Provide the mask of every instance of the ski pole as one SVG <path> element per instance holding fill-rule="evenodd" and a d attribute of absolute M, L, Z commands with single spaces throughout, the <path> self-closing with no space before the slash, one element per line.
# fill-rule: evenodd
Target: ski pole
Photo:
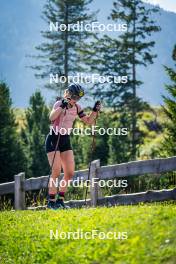
<path fill-rule="evenodd" d="M 90 172 L 91 164 L 93 156 L 93 152 L 95 148 L 95 134 L 93 134 L 92 140 L 91 151 L 91 155 L 89 165 L 88 175 L 88 179 L 87 179 L 89 183 L 90 176 Z M 88 187 L 86 184 L 86 189 L 85 200 L 85 204 L 86 206 L 87 196 L 88 191 Z M 97 117 L 95 119 L 95 124 L 96 126 L 96 122 L 98 117 L 98 111 L 97 113 Z"/>

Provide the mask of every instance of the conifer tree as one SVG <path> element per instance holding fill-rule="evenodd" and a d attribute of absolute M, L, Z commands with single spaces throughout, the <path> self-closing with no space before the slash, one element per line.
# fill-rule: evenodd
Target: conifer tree
<path fill-rule="evenodd" d="M 137 67 L 142 66 L 146 67 L 154 62 L 154 58 L 156 58 L 156 54 L 152 54 L 152 49 L 156 43 L 150 38 L 153 33 L 160 31 L 160 27 L 156 25 L 155 21 L 153 20 L 152 15 L 160 10 L 156 7 L 152 8 L 148 8 L 141 0 L 119 0 L 114 2 L 111 17 L 114 21 L 118 22 L 127 23 L 127 31 L 122 33 L 119 37 L 121 43 L 120 47 L 122 51 L 126 53 L 126 61 L 128 64 L 128 70 L 129 68 L 128 76 L 131 86 L 132 99 L 131 104 L 132 128 L 132 158 L 135 159 L 137 154 L 137 147 L 136 134 L 138 134 L 137 121 L 138 119 L 136 114 L 140 111 L 138 106 L 142 106 L 138 103 L 139 99 L 137 95 L 137 88 L 143 83 L 137 77 Z"/>
<path fill-rule="evenodd" d="M 49 167 L 45 150 L 45 138 L 49 131 L 49 110 L 45 104 L 44 100 L 40 92 L 41 91 L 36 91 L 30 98 L 30 104 L 26 111 L 26 127 L 21 131 L 21 135 L 23 139 L 23 144 L 28 162 L 27 166 L 28 172 L 28 177 L 35 177 L 43 175 L 47 175 L 49 171 Z"/>
<path fill-rule="evenodd" d="M 43 14 L 43 19 L 47 22 L 48 26 L 48 30 L 41 32 L 43 37 L 46 40 L 40 45 L 37 48 L 39 55 L 35 56 L 42 63 L 31 67 L 36 70 L 36 77 L 43 78 L 47 78 L 47 81 L 44 87 L 54 90 L 61 96 L 63 91 L 68 85 L 68 75 L 75 75 L 76 73 L 84 71 L 83 60 L 79 51 L 85 48 L 84 45 L 88 39 L 90 39 L 94 34 L 84 29 L 85 24 L 90 23 L 95 20 L 96 12 L 90 14 L 88 6 L 93 0 L 48 0 L 44 7 Z M 51 73 L 53 78 L 51 78 L 51 82 L 49 82 L 49 77 Z M 61 81 L 56 79 L 62 76 L 64 76 Z M 52 27 L 52 31 L 49 30 L 49 25 L 53 26 Z M 79 25 L 78 27 L 73 29 L 73 25 Z M 55 31 L 53 25 L 54 25 L 56 29 Z"/>
<path fill-rule="evenodd" d="M 164 85 L 169 95 L 167 96 L 163 96 L 164 102 L 165 103 L 163 108 L 168 120 L 167 124 L 166 122 L 167 133 L 163 145 L 164 152 L 168 155 L 166 156 L 176 156 L 176 128 L 175 130 L 176 122 L 176 70 L 170 67 L 166 66 L 165 65 L 165 70 L 169 77 L 170 77 L 171 83 L 171 84 Z M 176 67 L 176 46 L 175 44 L 173 51 L 172 57 Z"/>
<path fill-rule="evenodd" d="M 128 149 L 130 152 L 129 159 L 136 159 L 140 144 L 142 143 L 142 134 L 138 126 L 139 112 L 149 108 L 148 104 L 142 101 L 142 99 L 137 96 L 137 89 L 143 82 L 137 78 L 137 68 L 153 63 L 154 59 L 156 55 L 152 53 L 152 49 L 156 43 L 149 38 L 153 33 L 159 31 L 160 29 L 155 23 L 152 18 L 153 13 L 158 12 L 158 8 L 147 8 L 145 4 L 140 0 L 118 0 L 113 5 L 113 9 L 111 13 L 111 18 L 116 22 L 123 24 L 127 26 L 127 30 L 119 33 L 118 31 L 116 38 L 105 35 L 92 41 L 90 50 L 89 46 L 83 51 L 84 57 L 92 71 L 104 77 L 112 76 L 111 83 L 96 83 L 93 88 L 92 92 L 94 96 L 104 101 L 114 111 L 120 113 L 119 120 L 124 122 L 118 125 L 122 126 L 125 125 L 129 130 L 131 139 L 127 138 Z M 123 139 L 123 145 L 126 142 L 123 136 Z"/>
<path fill-rule="evenodd" d="M 23 152 L 22 147 L 17 130 L 17 125 L 15 121 L 15 116 L 12 107 L 12 102 L 10 96 L 9 87 L 4 82 L 0 82 L 0 162 L 0 182 L 4 182 L 13 181 L 14 179 L 14 175 L 19 173 L 23 171 L 25 171 L 26 160 Z"/>

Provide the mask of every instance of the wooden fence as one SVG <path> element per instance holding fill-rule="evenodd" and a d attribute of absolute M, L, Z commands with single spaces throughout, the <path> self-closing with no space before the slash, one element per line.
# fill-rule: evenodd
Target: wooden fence
<path fill-rule="evenodd" d="M 90 174 L 90 199 L 87 200 L 86 204 L 84 200 L 78 200 L 70 201 L 66 202 L 69 206 L 78 208 L 86 205 L 96 207 L 98 205 L 118 205 L 137 204 L 141 202 L 166 201 L 171 200 L 176 200 L 176 188 L 168 190 L 153 191 L 141 192 L 143 193 L 124 194 L 102 197 L 101 189 L 98 183 L 99 180 L 107 180 L 116 178 L 120 177 L 124 177 L 128 179 L 131 176 L 142 175 L 149 174 L 159 174 L 164 172 L 168 172 L 176 170 L 176 157 L 172 157 L 168 158 L 165 158 L 149 160 L 135 161 L 119 164 L 107 166 L 100 166 L 100 161 L 96 160 L 91 163 Z M 38 190 L 43 188 L 47 188 L 48 176 L 42 176 L 37 178 L 33 178 L 25 179 L 25 174 L 23 172 L 19 174 L 14 176 L 14 181 L 6 183 L 0 184 L 0 196 L 12 193 L 14 193 L 14 208 L 17 210 L 22 210 L 26 209 L 25 196 L 25 192 L 33 190 Z M 76 171 L 73 180 L 80 179 L 86 181 L 88 177 L 88 169 L 84 170 Z M 63 175 L 62 173 L 60 180 L 62 179 Z"/>

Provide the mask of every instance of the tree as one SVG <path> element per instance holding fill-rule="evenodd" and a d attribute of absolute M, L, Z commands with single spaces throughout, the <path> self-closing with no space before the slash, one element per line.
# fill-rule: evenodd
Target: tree
<path fill-rule="evenodd" d="M 44 148 L 45 138 L 49 131 L 49 110 L 45 104 L 44 100 L 40 92 L 41 91 L 36 91 L 30 98 L 30 105 L 26 111 L 26 128 L 22 129 L 21 134 L 23 141 L 23 145 L 26 155 L 28 162 L 27 166 L 28 172 L 28 177 L 35 177 L 48 174 L 49 167 L 46 154 Z"/>
<path fill-rule="evenodd" d="M 130 137 L 129 132 L 127 129 L 128 134 L 126 135 L 121 134 L 123 133 L 119 133 L 119 135 L 116 135 L 114 134 L 110 136 L 109 137 L 108 143 L 109 143 L 108 163 L 113 164 L 119 163 L 126 162 L 130 160 L 131 151 L 130 144 Z M 113 127 L 121 129 L 127 127 L 127 121 L 129 120 L 128 113 L 122 115 L 121 113 L 111 113 L 111 116 L 110 121 L 111 127 Z"/>
<path fill-rule="evenodd" d="M 167 133 L 163 144 L 163 149 L 167 156 L 176 156 L 176 132 L 175 128 L 176 120 L 176 70 L 175 70 L 170 67 L 164 66 L 166 72 L 170 78 L 172 83 L 168 85 L 165 85 L 165 87 L 167 91 L 169 94 L 168 96 L 163 96 L 164 102 L 165 103 L 163 107 L 165 113 L 168 120 L 168 122 L 166 124 Z M 175 67 L 176 65 L 176 46 L 175 44 L 173 51 L 172 57 L 175 63 Z"/>
<path fill-rule="evenodd" d="M 0 82 L 0 161 L 1 159 L 0 168 L 0 182 L 4 182 L 13 181 L 14 179 L 14 175 L 19 173 L 20 172 L 25 171 L 26 160 L 23 152 L 22 147 L 17 130 L 17 125 L 16 125 L 14 113 L 12 107 L 12 102 L 10 97 L 9 88 L 4 82 Z"/>
<path fill-rule="evenodd" d="M 137 67 L 146 66 L 151 63 L 152 63 L 156 55 L 152 54 L 152 48 L 156 42 L 148 40 L 153 32 L 159 31 L 160 29 L 151 18 L 153 12 L 158 12 L 158 8 L 153 8 L 147 9 L 141 0 L 120 0 L 115 2 L 111 14 L 112 19 L 127 25 L 127 31 L 117 35 L 117 38 L 113 38 L 106 35 L 92 42 L 92 51 L 85 50 L 85 58 L 89 60 L 89 64 L 92 70 L 105 77 L 112 76 L 111 83 L 106 82 L 102 84 L 95 84 L 93 94 L 94 96 L 99 98 L 103 101 L 116 112 L 120 113 L 119 119 L 124 122 L 118 125 L 122 126 L 124 125 L 129 128 L 131 140 L 123 138 L 123 145 L 126 141 L 131 154 L 127 156 L 132 160 L 136 158 L 139 147 L 143 140 L 141 131 L 139 130 L 138 121 L 140 117 L 139 112 L 149 108 L 148 104 L 142 101 L 142 99 L 137 96 L 136 90 L 142 83 L 136 76 Z"/>
<path fill-rule="evenodd" d="M 131 113 L 132 111 L 132 156 L 134 160 L 136 158 L 137 150 L 136 133 L 138 133 L 137 122 L 137 114 L 139 110 L 138 106 L 141 104 L 138 104 L 139 99 L 137 96 L 137 88 L 143 83 L 137 79 L 137 67 L 142 66 L 146 67 L 147 65 L 152 64 L 156 55 L 152 53 L 152 49 L 156 43 L 148 38 L 155 32 L 158 32 L 160 29 L 152 18 L 152 14 L 157 12 L 160 10 L 157 8 L 147 8 L 144 3 L 140 0 L 119 0 L 113 4 L 113 9 L 111 14 L 111 18 L 115 21 L 119 21 L 127 24 L 127 31 L 119 36 L 121 44 L 121 51 L 126 52 L 126 60 L 129 69 L 128 76 L 131 84 L 132 94 Z"/>
<path fill-rule="evenodd" d="M 94 35 L 86 30 L 73 30 L 73 27 L 70 25 L 84 25 L 93 21 L 93 18 L 95 21 L 95 13 L 89 14 L 88 5 L 93 1 L 91 0 L 48 0 L 44 7 L 43 14 L 43 18 L 47 23 L 55 26 L 57 30 L 51 31 L 45 31 L 41 32 L 43 37 L 47 40 L 36 48 L 41 53 L 36 57 L 41 61 L 41 65 L 33 66 L 31 67 L 37 71 L 36 77 L 45 78 L 49 78 L 50 74 L 52 74 L 54 82 L 46 83 L 45 87 L 54 90 L 61 95 L 63 90 L 67 87 L 68 83 L 68 75 L 75 75 L 75 73 L 83 70 L 82 58 L 80 54 L 79 50 L 84 49 L 84 45 L 88 38 Z M 60 76 L 65 76 L 61 84 L 57 78 L 62 77 Z M 55 83 L 54 77 L 57 81 Z"/>
<path fill-rule="evenodd" d="M 121 46 L 121 42 L 117 39 L 113 39 L 106 35 L 105 34 L 102 38 L 98 38 L 97 41 L 92 43 L 92 52 L 90 53 L 84 52 L 86 61 L 89 61 L 89 65 L 92 69 L 92 71 L 97 72 L 101 76 L 105 77 L 111 76 L 111 83 L 106 82 L 102 84 L 103 83 L 96 83 L 94 86 L 94 90 L 92 90 L 92 94 L 97 98 L 102 100 L 105 105 L 111 109 L 109 110 L 113 116 L 113 125 L 115 126 L 124 127 L 128 128 L 129 133 L 128 136 L 122 136 L 117 138 L 117 136 L 111 136 L 109 142 L 110 150 L 109 154 L 110 156 L 109 161 L 113 162 L 113 158 L 111 156 L 114 152 L 114 157 L 116 161 L 120 162 L 126 161 L 126 157 L 129 160 L 133 159 L 132 142 L 132 135 L 133 137 L 132 129 L 133 113 L 132 108 L 133 100 L 132 85 L 132 81 L 127 79 L 130 72 L 130 68 L 127 59 L 127 53 L 122 50 Z M 143 142 L 142 133 L 136 125 L 135 144 L 139 146 Z M 142 111 L 149 107 L 148 104 L 143 102 L 140 98 L 136 98 L 136 102 L 138 107 L 138 111 Z M 122 145 L 124 151 L 118 153 L 119 159 L 115 153 L 116 149 L 120 149 Z M 128 153 L 124 155 L 124 160 L 121 155 L 125 151 L 126 149 Z M 113 138 L 114 142 L 112 146 L 111 145 Z M 139 113 L 137 117 L 139 119 Z M 110 118 L 109 121 L 110 124 Z"/>
<path fill-rule="evenodd" d="M 92 94 L 96 97 L 100 99 L 104 102 L 107 107 L 112 107 L 114 111 L 120 110 L 122 103 L 125 104 L 130 98 L 130 86 L 127 78 L 128 70 L 128 65 L 126 62 L 126 53 L 123 53 L 120 49 L 120 44 L 119 40 L 110 37 L 106 35 L 102 36 L 104 37 L 99 37 L 95 40 L 91 42 L 91 48 L 83 50 L 84 58 L 85 60 L 93 72 L 101 76 L 105 79 L 111 76 L 110 79 L 104 82 L 96 82 L 92 90 Z"/>

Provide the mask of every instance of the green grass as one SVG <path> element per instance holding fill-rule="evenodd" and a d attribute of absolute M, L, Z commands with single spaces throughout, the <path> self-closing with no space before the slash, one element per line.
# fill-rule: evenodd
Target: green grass
<path fill-rule="evenodd" d="M 0 213 L 0 263 L 28 263 L 54 263 L 83 264 L 90 263 L 94 264 L 103 263 L 109 264 L 120 263 L 140 264 L 151 263 L 176 263 L 176 210 L 175 205 L 171 204 L 157 205 L 124 206 L 118 207 L 90 209 L 75 209 L 64 211 L 5 211 Z M 75 240 L 73 239 L 50 239 L 50 230 L 56 231 L 57 230 L 67 232 L 72 231 L 76 231 L 80 229 L 84 232 L 94 230 L 107 233 L 108 231 L 119 232 L 127 232 L 128 238 L 124 240 L 120 240 L 114 239 L 110 240 L 92 239 L 88 240 L 84 239 Z"/>

